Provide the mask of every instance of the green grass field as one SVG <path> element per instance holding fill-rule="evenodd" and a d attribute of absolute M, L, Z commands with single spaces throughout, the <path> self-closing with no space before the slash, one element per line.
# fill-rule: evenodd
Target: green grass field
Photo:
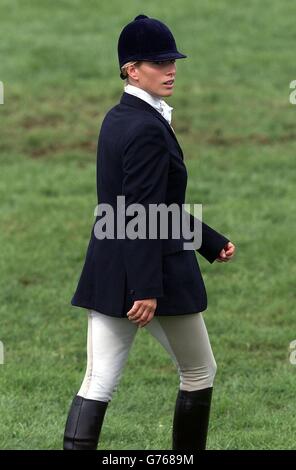
<path fill-rule="evenodd" d="M 204 315 L 218 367 L 215 385 L 208 442 L 208 449 L 295 449 L 296 417 L 295 395 L 296 367 L 289 362 L 289 343 L 296 338 L 295 301 L 295 195 L 296 107 L 289 103 L 289 83 L 296 78 L 294 51 L 296 5 L 287 0 L 206 2 L 193 0 L 164 2 L 120 1 L 101 2 L 76 0 L 27 1 L 2 0 L 0 8 L 0 80 L 4 83 L 5 99 L 0 108 L 1 130 L 0 148 L 1 246 L 1 270 L 0 339 L 5 347 L 4 364 L 0 366 L 0 449 L 60 449 L 69 405 L 83 378 L 86 362 L 86 311 L 72 307 L 70 303 L 85 256 L 96 203 L 96 144 L 101 122 L 106 112 L 119 101 L 123 88 L 117 60 L 117 38 L 123 26 L 141 13 L 160 19 L 172 29 L 180 51 L 189 57 L 177 62 L 177 77 L 174 95 L 166 101 L 174 107 L 172 123 L 183 151 L 188 172 L 187 202 L 203 203 L 203 220 L 230 238 L 237 248 L 236 258 L 229 263 L 209 263 L 198 255 L 208 292 L 209 306 Z M 179 379 L 173 363 L 161 347 L 144 328 L 138 333 L 118 389 L 107 412 L 99 445 L 99 449 L 170 449 L 172 420 Z"/>

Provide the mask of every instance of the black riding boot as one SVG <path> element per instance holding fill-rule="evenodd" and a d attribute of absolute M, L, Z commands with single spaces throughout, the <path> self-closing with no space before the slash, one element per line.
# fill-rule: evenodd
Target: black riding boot
<path fill-rule="evenodd" d="M 191 391 L 179 390 L 177 396 L 173 424 L 173 429 L 172 450 L 206 450 L 206 443 L 209 419 L 212 393 L 213 387 L 204 389 Z"/>
<path fill-rule="evenodd" d="M 68 416 L 65 428 L 63 446 L 63 450 L 96 450 L 102 425 L 107 407 L 109 402 L 105 402 L 96 400 L 86 399 L 80 396 L 76 395 L 72 402 Z"/>

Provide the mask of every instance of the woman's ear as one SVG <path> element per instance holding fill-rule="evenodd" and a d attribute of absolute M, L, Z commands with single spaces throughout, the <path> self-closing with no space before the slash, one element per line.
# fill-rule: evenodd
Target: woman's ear
<path fill-rule="evenodd" d="M 136 66 L 134 65 L 136 64 L 133 64 L 129 66 L 127 70 L 128 75 L 134 80 L 138 80 L 138 70 Z"/>

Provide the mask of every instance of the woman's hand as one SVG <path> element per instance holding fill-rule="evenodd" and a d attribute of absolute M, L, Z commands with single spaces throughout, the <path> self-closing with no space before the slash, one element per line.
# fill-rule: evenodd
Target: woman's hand
<path fill-rule="evenodd" d="M 221 251 L 218 258 L 216 258 L 216 261 L 220 262 L 224 262 L 228 261 L 234 256 L 235 250 L 236 249 L 235 245 L 230 242 L 229 241 Z"/>
<path fill-rule="evenodd" d="M 136 300 L 133 305 L 133 307 L 127 313 L 128 319 L 134 323 L 138 323 L 140 327 L 144 326 L 152 320 L 157 304 L 157 299 L 144 299 L 142 300 Z"/>

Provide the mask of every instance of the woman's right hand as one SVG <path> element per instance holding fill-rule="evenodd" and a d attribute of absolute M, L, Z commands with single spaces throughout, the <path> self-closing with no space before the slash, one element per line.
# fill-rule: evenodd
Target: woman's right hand
<path fill-rule="evenodd" d="M 138 326 L 143 327 L 151 321 L 154 315 L 155 310 L 157 305 L 157 301 L 156 297 L 151 299 L 147 299 L 139 300 L 134 301 L 133 307 L 127 312 L 128 319 L 134 323 L 138 324 Z"/>

